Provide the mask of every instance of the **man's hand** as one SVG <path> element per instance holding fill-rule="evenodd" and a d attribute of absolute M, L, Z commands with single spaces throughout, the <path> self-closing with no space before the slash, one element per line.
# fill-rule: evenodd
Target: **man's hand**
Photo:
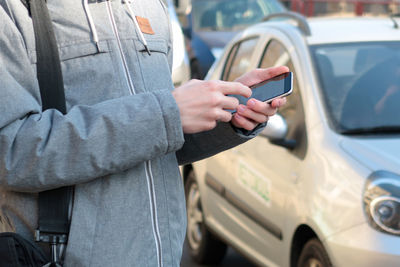
<path fill-rule="evenodd" d="M 286 102 L 286 98 L 284 97 L 273 100 L 270 104 L 253 99 L 249 99 L 246 105 L 240 105 L 237 107 L 237 111 L 234 115 L 231 122 L 235 127 L 242 128 L 248 130 L 253 130 L 258 124 L 263 123 L 267 121 L 269 117 L 274 115 L 279 107 L 283 106 Z M 257 69 L 249 72 L 238 78 L 236 82 L 242 83 L 242 84 L 247 86 L 251 86 L 258 83 L 273 77 L 289 71 L 287 67 L 283 66 L 281 67 L 277 67 L 265 69 Z"/>
<path fill-rule="evenodd" d="M 270 78 L 283 73 L 289 71 L 287 67 L 277 67 L 266 69 L 256 69 L 238 78 L 236 82 L 212 81 L 208 81 L 192 80 L 185 84 L 175 89 L 172 93 L 179 108 L 181 121 L 184 133 L 195 133 L 210 130 L 214 128 L 218 121 L 229 122 L 231 121 L 234 126 L 248 130 L 252 130 L 260 123 L 266 122 L 269 116 L 274 115 L 279 107 L 287 103 L 285 98 L 276 99 L 269 104 L 251 98 L 246 105 L 239 105 L 239 101 L 235 98 L 227 95 L 241 95 L 247 98 L 251 96 L 251 90 L 248 86 L 253 85 Z M 228 110 L 237 110 L 234 116 Z"/>
<path fill-rule="evenodd" d="M 243 83 L 238 82 L 208 81 L 192 80 L 187 83 L 175 89 L 172 93 L 179 108 L 181 121 L 184 133 L 195 133 L 213 129 L 216 125 L 218 121 L 229 122 L 232 118 L 232 114 L 228 110 L 233 110 L 238 108 L 239 102 L 236 98 L 227 96 L 227 95 L 232 94 L 241 95 L 247 98 L 251 96 L 251 89 Z"/>

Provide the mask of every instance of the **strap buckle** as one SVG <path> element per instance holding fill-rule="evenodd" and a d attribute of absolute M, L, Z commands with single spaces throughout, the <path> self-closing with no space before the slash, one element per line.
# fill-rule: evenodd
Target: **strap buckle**
<path fill-rule="evenodd" d="M 50 245 L 51 251 L 51 261 L 47 264 L 42 267 L 60 267 L 62 266 L 62 262 L 61 260 L 68 237 L 66 234 L 62 234 L 46 233 L 39 231 L 41 230 L 36 230 L 35 233 L 35 241 L 38 242 L 47 243 Z"/>

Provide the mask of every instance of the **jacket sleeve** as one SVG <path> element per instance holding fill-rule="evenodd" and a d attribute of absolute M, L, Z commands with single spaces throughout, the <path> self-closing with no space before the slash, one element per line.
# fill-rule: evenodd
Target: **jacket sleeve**
<path fill-rule="evenodd" d="M 255 137 L 266 125 L 266 123 L 260 124 L 252 131 L 248 131 L 234 127 L 229 123 L 220 122 L 213 130 L 195 134 L 184 134 L 185 142 L 182 148 L 176 153 L 179 164 L 182 165 L 186 164 L 206 158 L 241 144 Z"/>
<path fill-rule="evenodd" d="M 178 150 L 183 144 L 184 140 L 177 106 L 169 89 L 146 93 L 105 101 L 92 106 L 73 106 L 65 116 L 56 110 L 42 111 L 39 89 L 34 69 L 29 60 L 21 35 L 4 10 L 0 6 L 0 186 L 16 191 L 36 192 L 73 184 L 83 183 L 108 174 L 123 171 L 147 160 Z"/>

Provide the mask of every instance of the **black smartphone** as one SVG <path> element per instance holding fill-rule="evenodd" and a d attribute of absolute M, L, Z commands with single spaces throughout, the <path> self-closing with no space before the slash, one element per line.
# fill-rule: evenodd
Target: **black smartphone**
<path fill-rule="evenodd" d="M 254 98 L 263 102 L 270 102 L 275 99 L 281 97 L 286 96 L 292 93 L 293 87 L 293 73 L 291 72 L 284 73 L 249 87 L 252 89 L 252 94 L 250 98 L 248 98 L 238 95 L 231 95 L 238 99 L 240 104 L 246 105 L 247 101 L 251 98 Z M 235 112 L 234 110 L 230 112 Z"/>

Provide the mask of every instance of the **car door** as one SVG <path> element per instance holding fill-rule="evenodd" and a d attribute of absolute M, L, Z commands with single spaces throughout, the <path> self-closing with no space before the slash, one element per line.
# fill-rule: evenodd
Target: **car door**
<path fill-rule="evenodd" d="M 252 231 L 251 226 L 252 221 L 246 214 L 252 211 L 244 206 L 242 196 L 246 196 L 250 192 L 243 192 L 243 188 L 236 188 L 231 184 L 237 180 L 237 175 L 239 158 L 236 149 L 231 149 L 204 161 L 206 173 L 205 174 L 205 183 L 208 191 L 204 198 L 205 202 L 204 209 L 207 209 L 207 218 L 208 224 L 212 224 L 216 232 L 223 235 L 223 239 L 232 244 L 246 254 L 253 255 L 254 252 L 253 245 L 258 244 L 253 241 L 259 233 Z M 263 52 L 263 48 L 256 45 L 261 41 L 259 36 L 251 36 L 243 39 L 232 46 L 224 65 L 224 69 L 221 78 L 224 80 L 232 81 L 252 69 L 257 67 L 259 55 Z M 234 195 L 238 194 L 239 198 Z"/>
<path fill-rule="evenodd" d="M 283 42 L 273 39 L 266 41 L 265 50 L 260 59 L 259 67 L 264 68 L 282 65 L 287 65 L 294 74 L 294 87 L 293 92 L 287 99 L 287 103 L 279 112 L 284 118 L 288 125 L 288 131 L 287 138 L 295 140 L 297 145 L 291 150 L 284 147 L 271 144 L 267 138 L 259 136 L 250 141 L 231 150 L 227 153 L 220 156 L 220 160 L 224 165 L 225 179 L 222 183 L 225 189 L 225 195 L 228 201 L 237 212 L 236 221 L 236 231 L 238 239 L 245 240 L 249 245 L 253 255 L 260 258 L 265 257 L 269 259 L 265 262 L 270 266 L 272 260 L 273 264 L 281 265 L 283 260 L 288 260 L 282 249 L 283 242 L 291 238 L 284 232 L 287 214 L 285 205 L 288 198 L 295 195 L 294 191 L 301 162 L 305 156 L 307 145 L 303 105 L 296 76 L 297 72 L 292 59 L 295 55 L 292 47 L 286 47 Z M 228 81 L 238 75 L 232 73 L 232 68 L 223 74 Z"/>
<path fill-rule="evenodd" d="M 258 41 L 259 41 L 259 37 L 253 36 L 240 41 L 233 45 L 225 62 L 222 80 L 227 80 L 232 81 L 256 66 L 252 65 L 252 57 Z M 207 167 L 206 182 L 208 185 L 215 184 L 219 186 L 224 186 L 230 183 L 233 173 L 229 172 L 232 170 L 231 165 L 232 155 L 229 150 L 220 155 L 216 155 L 210 160 L 205 161 Z M 210 205 L 206 205 L 210 208 L 210 212 L 220 221 L 226 221 L 224 214 L 221 210 L 217 209 L 212 210 L 214 199 L 210 199 Z"/>

